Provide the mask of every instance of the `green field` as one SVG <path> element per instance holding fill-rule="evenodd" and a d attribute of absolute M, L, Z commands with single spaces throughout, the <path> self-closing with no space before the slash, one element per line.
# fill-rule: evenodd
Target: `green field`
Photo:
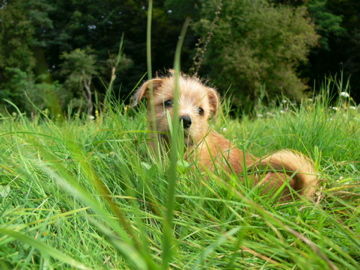
<path fill-rule="evenodd" d="M 144 107 L 137 110 L 121 105 L 111 105 L 93 120 L 75 116 L 68 119 L 48 119 L 45 113 L 29 119 L 19 114 L 3 115 L 0 124 L 1 167 L 0 172 L 0 269 L 159 269 L 169 267 L 175 269 L 357 269 L 360 262 L 359 184 L 360 176 L 360 116 L 359 107 L 350 106 L 344 97 L 333 108 L 320 98 L 305 102 L 300 106 L 294 106 L 287 101 L 271 108 L 259 106 L 257 118 L 230 119 L 227 115 L 227 105 L 223 106 L 225 112 L 212 122 L 212 126 L 240 147 L 259 156 L 283 148 L 291 148 L 307 154 L 314 160 L 321 179 L 321 186 L 314 203 L 300 199 L 281 204 L 269 196 L 263 196 L 235 175 L 215 174 L 199 171 L 196 166 L 179 159 L 176 167 L 171 167 L 167 156 L 158 159 L 151 155 L 146 142 L 148 134 Z M 173 188 L 176 195 L 171 196 Z"/>

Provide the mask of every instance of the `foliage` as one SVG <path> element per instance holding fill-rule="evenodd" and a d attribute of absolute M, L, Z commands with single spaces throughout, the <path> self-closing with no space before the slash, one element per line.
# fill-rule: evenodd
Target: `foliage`
<path fill-rule="evenodd" d="M 244 0 L 220 1 L 209 1 L 203 3 L 202 18 L 197 25 L 198 32 L 202 35 L 209 31 L 214 32 L 206 57 L 206 63 L 203 74 L 209 74 L 219 88 L 223 90 L 229 87 L 237 103 L 243 105 L 247 104 L 259 96 L 259 89 L 265 87 L 267 95 L 272 98 L 277 95 L 285 95 L 293 99 L 298 100 L 303 97 L 303 92 L 307 86 L 296 76 L 296 67 L 301 63 L 306 62 L 306 57 L 311 47 L 316 44 L 317 36 L 304 8 L 293 8 L 285 6 L 275 7 L 262 0 L 252 1 Z M 215 28 L 211 31 L 210 26 L 216 6 L 222 3 L 222 8 L 220 18 Z"/>
<path fill-rule="evenodd" d="M 346 76 L 350 78 L 351 90 L 356 100 L 359 102 L 360 98 L 360 93 L 359 89 L 360 81 L 360 18 L 360 2 L 356 0 L 344 0 L 342 1 L 328 0 L 327 7 L 333 14 L 343 17 L 341 26 L 347 31 L 340 37 L 336 36 L 331 38 L 330 51 L 326 52 L 322 52 L 317 55 L 316 64 L 317 70 L 314 71 L 317 73 L 322 73 L 326 72 L 337 73 L 339 68 L 342 68 Z M 320 65 L 321 57 L 324 61 L 323 67 Z"/>
<path fill-rule="evenodd" d="M 64 83 L 64 87 L 71 91 L 75 97 L 79 98 L 79 94 L 83 97 L 86 102 L 87 114 L 91 115 L 93 113 L 94 105 L 94 95 L 92 87 L 93 77 L 98 74 L 98 69 L 97 69 L 95 56 L 88 50 L 75 49 L 75 50 L 68 53 L 63 53 L 62 58 L 64 61 L 61 66 L 61 73 L 66 76 L 66 80 Z M 79 92 L 80 90 L 81 94 Z"/>
<path fill-rule="evenodd" d="M 329 35 L 337 36 L 341 36 L 345 33 L 345 29 L 341 26 L 342 20 L 342 16 L 336 15 L 329 10 L 327 6 L 328 0 L 312 0 L 307 3 L 307 5 L 310 13 L 314 19 L 316 26 L 317 32 L 321 35 L 320 43 L 323 49 L 330 50 L 329 43 Z"/>
<path fill-rule="evenodd" d="M 5 67 L 18 68 L 24 71 L 28 72 L 35 68 L 36 60 L 38 56 L 38 50 L 47 46 L 49 42 L 47 42 L 44 38 L 45 33 L 49 32 L 53 27 L 52 21 L 48 18 L 48 13 L 53 10 L 51 5 L 45 0 L 32 0 L 26 1 L 16 0 L 12 0 L 5 4 L 0 10 L 1 25 L 0 40 L 0 73 Z"/>
<path fill-rule="evenodd" d="M 98 79 L 94 80 L 92 86 L 98 93 L 105 94 L 106 89 L 105 85 L 115 71 L 114 93 L 117 97 L 121 89 L 121 98 L 125 99 L 136 83 L 146 72 L 146 27 L 147 1 L 122 1 L 112 0 L 98 1 L 80 0 L 62 1 L 32 0 L 28 1 L 12 0 L 1 8 L 0 13 L 2 31 L 0 33 L 0 72 L 1 80 L 0 89 L 9 88 L 7 84 L 11 79 L 10 74 L 6 73 L 5 68 L 18 68 L 27 73 L 28 77 L 46 74 L 50 84 L 52 80 L 62 83 L 68 82 L 67 74 L 60 71 L 64 60 L 61 56 L 65 53 L 80 49 L 92 48 L 92 54 L 97 58 L 97 73 Z M 171 22 L 171 15 L 164 7 L 164 1 L 156 1 L 153 14 L 153 37 L 152 54 L 157 61 L 153 61 L 155 71 L 161 71 L 171 67 L 177 38 L 183 20 L 178 19 L 176 24 Z M 113 70 L 114 62 L 117 57 L 119 42 L 124 35 L 124 44 L 122 54 L 122 62 Z M 64 96 L 74 96 L 73 90 L 63 86 Z M 75 95 L 73 101 L 78 104 L 85 103 L 81 95 Z M 23 111 L 24 109 L 17 100 L 12 100 L 18 104 Z M 77 92 L 83 92 L 79 88 Z M 5 91 L 1 96 L 5 96 Z"/>
<path fill-rule="evenodd" d="M 49 9 L 49 5 L 45 3 L 45 1 L 32 0 L 28 1 L 14 0 L 4 5 L 0 10 L 1 26 L 0 37 L 0 75 L 3 76 L 2 74 L 6 67 L 18 68 L 26 72 L 32 71 L 36 64 L 36 54 L 35 50 L 41 46 L 45 45 L 36 34 L 38 32 L 45 32 L 53 26 L 47 16 L 47 12 Z M 41 12 L 43 8 L 45 11 Z"/>
<path fill-rule="evenodd" d="M 174 18 L 180 21 L 181 21 L 187 16 L 194 18 L 198 18 L 199 12 L 201 5 L 201 0 L 193 0 L 191 1 L 187 0 L 183 1 L 173 0 L 165 0 L 164 4 L 164 8 L 170 12 Z"/>
<path fill-rule="evenodd" d="M 41 108 L 47 105 L 42 97 L 43 93 L 38 89 L 48 85 L 44 88 L 58 88 L 57 84 L 50 85 L 49 79 L 41 80 L 47 72 L 46 65 L 43 61 L 43 48 L 48 44 L 42 38 L 43 34 L 52 28 L 52 23 L 47 14 L 51 10 L 51 6 L 42 0 L 32 0 L 28 1 L 14 0 L 5 3 L 0 10 L 0 25 L 1 29 L 0 34 L 0 94 L 1 98 L 9 99 L 21 109 L 30 112 L 34 110 L 32 103 Z"/>
<path fill-rule="evenodd" d="M 56 26 L 54 31 L 48 33 L 47 39 L 51 42 L 47 49 L 47 61 L 53 66 L 52 70 L 58 80 L 67 80 L 58 73 L 63 59 L 60 57 L 62 53 L 89 47 L 97 58 L 99 69 L 99 75 L 104 82 L 108 81 L 112 71 L 107 64 L 118 52 L 118 48 L 121 37 L 124 36 L 123 54 L 129 62 L 135 64 L 123 65 L 116 72 L 117 79 L 114 83 L 115 94 L 118 95 L 121 87 L 122 99 L 127 96 L 136 82 L 146 73 L 146 28 L 147 0 L 138 1 L 128 0 L 124 1 L 112 0 L 97 1 L 85 0 L 73 0 L 65 2 L 61 0 L 51 1 L 56 9 L 48 14 Z M 157 60 L 153 62 L 154 70 L 158 71 L 170 67 L 173 60 L 173 54 L 181 24 L 173 24 L 170 20 L 170 16 L 164 8 L 164 1 L 155 1 L 153 14 L 152 55 Z M 105 89 L 101 83 L 94 82 L 98 92 L 104 93 Z"/>
<path fill-rule="evenodd" d="M 0 93 L 0 97 L 5 99 L 13 103 L 11 106 L 7 104 L 6 110 L 16 111 L 18 109 L 33 114 L 41 110 L 50 110 L 49 112 L 52 116 L 56 116 L 62 113 L 62 110 L 68 98 L 65 94 L 67 92 L 62 91 L 60 83 L 54 82 L 49 83 L 47 78 L 40 76 L 36 78 L 31 73 L 27 73 L 17 68 L 6 68 L 5 71 L 9 76 L 10 79 L 1 91 Z M 12 106 L 15 105 L 17 109 Z"/>
<path fill-rule="evenodd" d="M 354 0 L 255 0 L 206 1 L 202 0 L 160 0 L 154 2 L 152 21 L 152 42 L 153 70 L 160 73 L 172 67 L 176 42 L 185 17 L 192 17 L 194 26 L 187 34 L 182 51 L 182 68 L 184 72 L 195 72 L 205 63 L 200 74 L 213 82 L 224 93 L 229 86 L 237 104 L 253 104 L 255 97 L 264 96 L 271 100 L 281 93 L 298 100 L 307 86 L 313 86 L 315 81 L 321 83 L 325 75 L 334 75 L 342 69 L 345 76 L 349 77 L 354 99 L 360 100 L 359 83 L 359 24 L 360 1 Z M 111 79 L 113 94 L 126 103 L 133 89 L 146 72 L 146 30 L 147 0 L 127 1 L 107 0 L 101 1 L 79 0 L 62 1 L 58 0 L 0 1 L 0 86 L 1 106 L 10 109 L 4 99 L 9 99 L 23 111 L 31 111 L 34 107 L 22 98 L 23 88 L 13 86 L 16 70 L 26 73 L 19 77 L 30 81 L 15 84 L 45 84 L 61 96 L 59 103 L 65 112 L 70 101 L 77 109 L 88 107 L 80 89 L 76 90 L 62 86 L 70 73 L 63 73 L 61 69 L 64 59 L 62 55 L 77 49 L 84 50 L 90 47 L 96 60 L 97 73 L 92 80 L 92 91 L 99 93 L 100 100 L 105 95 L 107 82 Z M 316 38 L 309 16 L 320 36 L 319 46 L 312 48 L 307 64 L 308 53 Z M 122 62 L 116 65 L 119 43 L 123 35 Z M 37 104 L 43 108 L 49 105 Z"/>
<path fill-rule="evenodd" d="M 3 97 L 10 97 L 17 94 L 11 93 L 6 89 L 3 89 L 6 82 L 13 79 L 11 77 L 12 72 L 5 68 L 16 68 L 24 71 L 25 72 L 31 72 L 35 65 L 35 58 L 32 49 L 32 45 L 34 40 L 33 36 L 35 31 L 29 18 L 25 11 L 24 2 L 22 1 L 14 1 L 10 4 L 7 4 L 0 9 L 1 27 L 0 36 L 0 75 L 1 81 L 0 87 Z"/>
<path fill-rule="evenodd" d="M 309 77 L 318 87 L 324 80 L 324 76 L 335 76 L 340 73 L 350 79 L 351 92 L 358 103 L 360 100 L 360 60 L 359 53 L 360 49 L 359 44 L 360 20 L 359 22 L 360 6 L 359 0 L 312 0 L 306 1 L 298 0 L 275 0 L 272 2 L 279 2 L 294 5 L 304 4 L 308 9 L 311 16 L 316 26 L 316 30 L 321 37 L 319 42 L 321 46 L 317 47 L 313 49 L 309 58 L 310 64 L 301 68 L 301 73 L 305 76 Z"/>

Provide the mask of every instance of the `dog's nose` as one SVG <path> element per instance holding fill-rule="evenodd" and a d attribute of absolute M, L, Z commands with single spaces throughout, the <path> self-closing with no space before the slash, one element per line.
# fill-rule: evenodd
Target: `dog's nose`
<path fill-rule="evenodd" d="M 190 127 L 192 123 L 191 118 L 187 115 L 182 116 L 180 117 L 180 121 L 182 122 L 184 128 L 186 129 Z"/>

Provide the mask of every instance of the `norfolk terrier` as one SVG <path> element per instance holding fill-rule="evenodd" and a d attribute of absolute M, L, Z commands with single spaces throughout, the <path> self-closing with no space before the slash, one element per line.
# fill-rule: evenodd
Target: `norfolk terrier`
<path fill-rule="evenodd" d="M 318 181 L 313 163 L 310 159 L 300 153 L 289 150 L 281 150 L 261 158 L 256 157 L 237 148 L 227 139 L 210 128 L 208 120 L 216 115 L 219 109 L 220 103 L 219 95 L 215 89 L 204 85 L 198 78 L 184 75 L 180 75 L 178 81 L 178 116 L 184 131 L 184 140 L 186 147 L 185 158 L 195 160 L 202 168 L 214 170 L 220 166 L 225 171 L 243 176 L 245 169 L 254 182 L 260 186 L 267 192 L 273 191 L 282 188 L 281 199 L 290 199 L 292 190 L 311 200 L 318 186 Z M 150 129 L 156 129 L 162 141 L 169 142 L 170 131 L 169 117 L 174 115 L 174 101 L 175 77 L 173 73 L 168 76 L 155 78 L 147 81 L 138 89 L 133 98 L 134 105 L 138 104 L 140 100 L 144 98 L 148 99 L 148 106 Z"/>

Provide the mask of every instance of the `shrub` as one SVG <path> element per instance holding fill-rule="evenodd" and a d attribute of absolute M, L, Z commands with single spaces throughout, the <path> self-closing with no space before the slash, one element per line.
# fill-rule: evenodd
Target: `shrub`
<path fill-rule="evenodd" d="M 307 16 L 307 10 L 303 7 L 292 7 L 280 5 L 276 6 L 270 4 L 265 0 L 230 0 L 228 1 L 207 1 L 202 3 L 202 19 L 195 23 L 195 29 L 201 36 L 212 30 L 212 39 L 206 52 L 202 73 L 208 74 L 220 90 L 225 91 L 230 85 L 230 91 L 237 105 L 254 104 L 255 99 L 259 97 L 261 89 L 265 89 L 268 97 L 284 95 L 294 100 L 301 100 L 307 87 L 296 73 L 296 69 L 299 64 L 307 61 L 307 56 L 311 47 L 317 44 L 318 37 L 311 22 Z M 221 12 L 216 24 L 212 24 L 215 11 L 219 9 L 221 4 Z"/>

